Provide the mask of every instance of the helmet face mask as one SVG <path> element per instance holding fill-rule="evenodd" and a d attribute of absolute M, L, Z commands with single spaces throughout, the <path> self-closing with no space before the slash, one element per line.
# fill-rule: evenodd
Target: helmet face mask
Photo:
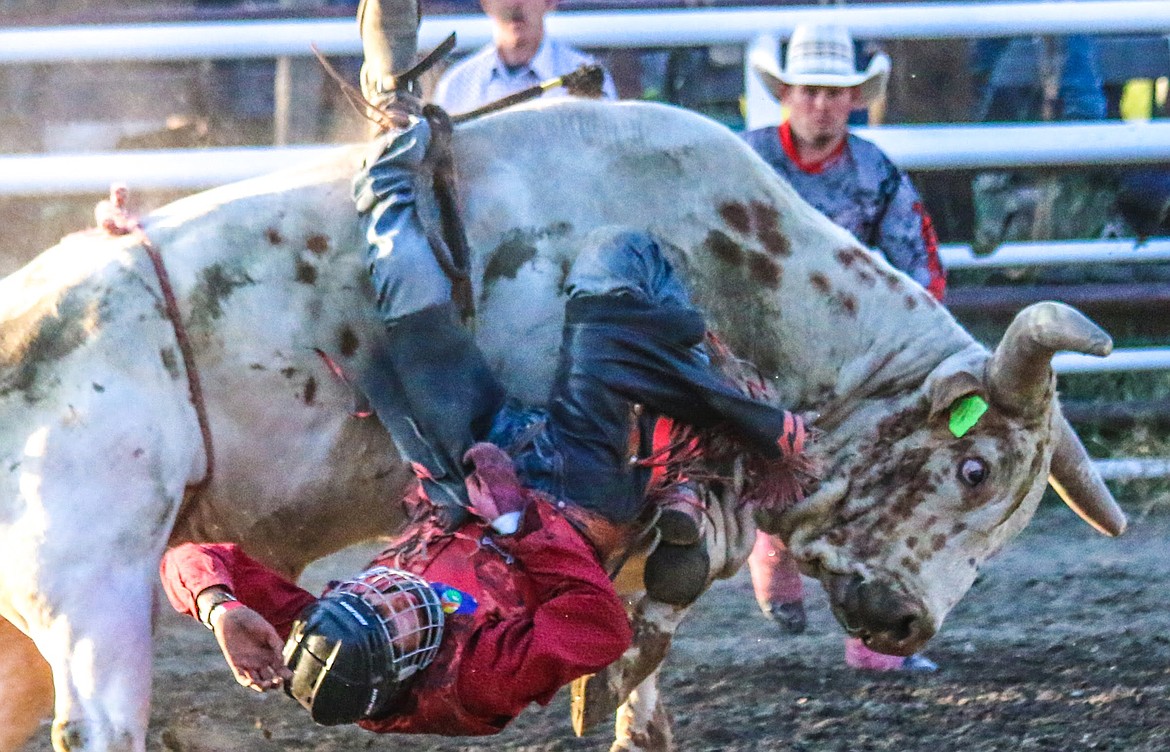
<path fill-rule="evenodd" d="M 284 659 L 294 675 L 285 685 L 285 691 L 307 710 L 314 721 L 323 725 L 335 725 L 388 715 L 405 690 L 409 679 L 430 664 L 437 652 L 443 632 L 444 613 L 438 596 L 427 581 L 409 573 L 377 566 L 340 585 L 303 610 L 294 623 L 284 650 Z"/>

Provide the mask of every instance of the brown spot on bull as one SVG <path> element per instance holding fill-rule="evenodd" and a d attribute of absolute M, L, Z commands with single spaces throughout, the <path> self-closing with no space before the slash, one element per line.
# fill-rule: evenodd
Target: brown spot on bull
<path fill-rule="evenodd" d="M 822 272 L 814 272 L 809 275 L 809 281 L 817 292 L 823 295 L 827 295 L 831 293 L 832 288 L 829 279 Z"/>
<path fill-rule="evenodd" d="M 847 269 L 851 268 L 855 260 L 854 248 L 849 247 L 836 250 L 834 254 L 836 259 L 843 267 Z"/>
<path fill-rule="evenodd" d="M 917 547 L 919 541 L 917 536 L 910 536 L 905 541 L 907 548 L 912 550 Z"/>
<path fill-rule="evenodd" d="M 291 379 L 297 372 L 297 368 L 289 366 L 284 368 L 279 371 L 285 378 Z"/>
<path fill-rule="evenodd" d="M 302 397 L 303 400 L 306 405 L 312 405 L 317 391 L 317 383 L 314 377 L 310 375 L 305 382 Z"/>
<path fill-rule="evenodd" d="M 753 223 L 757 231 L 770 230 L 779 231 L 780 227 L 780 216 L 778 210 L 773 206 L 765 202 L 757 200 L 753 200 L 750 204 L 750 210 Z"/>
<path fill-rule="evenodd" d="M 326 253 L 329 248 L 329 238 L 320 234 L 311 234 L 306 239 L 306 248 L 313 253 L 320 255 Z"/>
<path fill-rule="evenodd" d="M 165 369 L 172 380 L 179 380 L 181 375 L 178 364 L 178 358 L 173 348 L 169 347 L 165 347 L 160 350 L 160 359 Z"/>
<path fill-rule="evenodd" d="M 102 393 L 105 391 L 105 387 L 99 383 L 93 382 L 92 385 L 93 390 L 98 393 Z"/>
<path fill-rule="evenodd" d="M 906 556 L 901 559 L 900 563 L 904 570 L 912 574 L 917 575 L 921 573 L 921 566 L 919 562 L 912 557 Z"/>
<path fill-rule="evenodd" d="M 0 398 L 14 392 L 22 392 L 26 402 L 35 403 L 40 399 L 44 390 L 51 386 L 40 369 L 65 357 L 86 343 L 104 321 L 106 304 L 103 294 L 83 286 L 70 290 L 60 297 L 47 297 L 21 315 L 7 319 L 0 326 Z"/>
<path fill-rule="evenodd" d="M 213 264 L 199 272 L 196 284 L 190 296 L 191 306 L 190 326 L 194 329 L 208 329 L 213 321 L 223 317 L 223 304 L 234 292 L 237 288 L 257 284 L 244 270 L 226 268 L 220 264 Z"/>
<path fill-rule="evenodd" d="M 265 236 L 268 242 L 272 245 L 278 245 L 283 243 L 283 237 L 277 229 L 271 227 L 266 229 Z"/>
<path fill-rule="evenodd" d="M 484 272 L 484 290 L 488 289 L 497 281 L 502 278 L 514 279 L 522 266 L 536 258 L 537 250 L 532 240 L 521 233 L 515 231 L 508 234 L 491 253 Z"/>
<path fill-rule="evenodd" d="M 704 242 L 704 248 L 721 261 L 731 265 L 742 265 L 744 261 L 744 251 L 736 242 L 723 232 L 716 230 L 710 230 Z"/>
<path fill-rule="evenodd" d="M 317 270 L 313 265 L 297 259 L 295 269 L 295 278 L 297 282 L 311 285 L 315 284 L 318 274 Z"/>
<path fill-rule="evenodd" d="M 788 238 L 782 234 L 779 230 L 770 228 L 759 231 L 759 237 L 766 251 L 771 255 L 779 257 L 787 257 L 792 255 L 791 243 Z"/>
<path fill-rule="evenodd" d="M 909 519 L 918 505 L 930 494 L 936 491 L 937 487 L 923 470 L 933 454 L 931 448 L 919 447 L 894 454 L 882 470 L 861 489 L 864 497 L 879 497 L 887 499 L 886 506 L 872 528 L 876 531 L 888 534 L 896 528 L 899 522 Z M 887 536 L 871 536 L 876 541 Z M 870 555 L 876 554 L 878 549 L 874 549 Z"/>
<path fill-rule="evenodd" d="M 505 233 L 500 242 L 489 254 L 484 273 L 482 298 L 486 296 L 497 281 L 502 278 L 514 279 L 522 266 L 535 259 L 538 253 L 537 242 L 542 240 L 562 238 L 572 232 L 572 224 L 562 221 L 557 221 L 540 228 L 514 228 Z"/>
<path fill-rule="evenodd" d="M 940 551 L 945 547 L 947 540 L 947 536 L 940 534 L 935 534 L 931 540 L 931 550 L 936 553 Z"/>
<path fill-rule="evenodd" d="M 857 247 L 846 247 L 839 249 L 835 252 L 835 257 L 842 267 L 852 271 L 853 275 L 865 286 L 872 289 L 876 287 L 878 275 L 882 274 L 877 267 L 874 255 L 867 250 Z M 888 279 L 897 279 L 892 275 L 887 274 Z"/>
<path fill-rule="evenodd" d="M 777 289 L 780 285 L 783 273 L 782 268 L 776 263 L 767 257 L 757 254 L 751 254 L 748 259 L 749 272 L 752 279 L 771 289 Z"/>
<path fill-rule="evenodd" d="M 774 207 L 761 201 L 753 201 L 750 206 L 757 237 L 771 256 L 786 257 L 792 254 L 791 244 L 788 238 L 783 234 L 780 224 L 780 214 Z"/>
<path fill-rule="evenodd" d="M 960 522 L 956 522 L 952 527 L 949 534 L 953 537 L 959 535 L 964 532 L 967 528 L 967 524 Z"/>
<path fill-rule="evenodd" d="M 841 293 L 835 297 L 841 308 L 846 314 L 852 318 L 856 318 L 858 310 L 858 301 L 854 295 L 847 293 Z"/>
<path fill-rule="evenodd" d="M 348 326 L 343 326 L 339 335 L 339 343 L 338 345 L 340 353 L 345 357 L 352 357 L 357 351 L 360 344 L 359 339 L 355 332 Z"/>
<path fill-rule="evenodd" d="M 734 202 L 726 202 L 719 207 L 718 211 L 721 217 L 730 228 L 741 234 L 748 234 L 751 228 L 751 220 L 747 210 L 742 203 Z"/>
<path fill-rule="evenodd" d="M 848 534 L 845 528 L 833 528 L 826 535 L 826 539 L 831 545 L 839 547 L 844 546 L 848 539 Z"/>
<path fill-rule="evenodd" d="M 904 303 L 907 310 L 914 310 L 917 306 L 917 301 L 914 296 L 909 294 L 904 297 Z"/>
<path fill-rule="evenodd" d="M 925 423 L 929 410 L 923 406 L 911 406 L 891 414 L 880 422 L 877 429 L 879 451 L 888 451 L 889 446 L 906 438 Z"/>
<path fill-rule="evenodd" d="M 557 284 L 557 289 L 562 293 L 566 293 L 567 282 L 572 266 L 571 260 L 567 258 L 561 258 L 559 269 L 560 270 L 559 277 Z"/>

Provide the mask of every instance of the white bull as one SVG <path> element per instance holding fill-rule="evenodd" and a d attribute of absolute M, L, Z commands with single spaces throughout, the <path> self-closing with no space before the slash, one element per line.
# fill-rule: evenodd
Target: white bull
<path fill-rule="evenodd" d="M 210 486 L 180 509 L 185 488 L 201 480 L 208 465 L 174 332 L 165 315 L 157 280 L 139 242 L 90 234 L 73 235 L 0 283 L 0 614 L 22 633 L 0 644 L 9 658 L 39 651 L 53 671 L 55 748 L 75 752 L 144 749 L 150 689 L 151 598 L 158 560 L 168 540 L 233 540 L 290 574 L 329 551 L 395 529 L 404 518 L 397 500 L 411 479 L 377 422 L 350 418 L 351 392 L 331 376 L 312 349 L 320 347 L 352 371 L 360 368 L 380 333 L 362 260 L 363 241 L 348 194 L 360 153 L 350 149 L 325 165 L 228 186 L 177 202 L 150 215 L 145 227 L 166 258 L 203 382 L 216 466 Z M 584 233 L 610 223 L 648 229 L 660 235 L 711 324 L 737 353 L 762 367 L 786 407 L 821 411 L 824 436 L 815 450 L 825 469 L 820 491 L 771 525 L 784 532 L 795 555 L 826 583 L 841 622 L 881 648 L 908 652 L 927 640 L 972 582 L 978 565 L 1028 523 L 1045 485 L 1051 456 L 1070 497 L 1113 534 L 1125 523 L 1059 414 L 1048 360 L 1055 349 L 1106 352 L 1109 338 L 1070 309 L 1048 305 L 1022 316 L 993 358 L 923 291 L 806 205 L 728 130 L 691 113 L 657 105 L 572 102 L 503 113 L 458 129 L 454 144 L 475 280 L 479 343 L 513 394 L 537 403 L 547 396 L 560 339 L 563 278 Z M 713 532 L 717 570 L 726 575 L 746 557 L 752 522 L 731 512 L 732 495 L 721 489 Z M 5 696 L 34 708 L 44 697 L 36 671 L 0 674 L 0 727 L 24 734 L 29 722 Z M 972 432 L 958 439 L 945 429 L 952 401 L 976 392 L 992 405 Z M 633 724 L 624 743 L 636 747 L 645 729 Z"/>

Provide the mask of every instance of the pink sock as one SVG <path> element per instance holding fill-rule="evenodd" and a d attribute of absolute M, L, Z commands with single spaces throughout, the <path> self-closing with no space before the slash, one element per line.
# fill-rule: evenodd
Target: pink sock
<path fill-rule="evenodd" d="M 904 657 L 888 655 L 876 652 L 867 648 L 859 638 L 845 637 L 845 661 L 848 666 L 857 669 L 880 671 L 890 671 L 899 670 L 903 667 Z"/>
<path fill-rule="evenodd" d="M 753 587 L 757 601 L 766 611 L 766 605 L 776 605 L 795 602 L 802 600 L 802 585 L 799 571 L 795 561 L 779 538 L 757 531 L 755 543 L 748 561 Z"/>

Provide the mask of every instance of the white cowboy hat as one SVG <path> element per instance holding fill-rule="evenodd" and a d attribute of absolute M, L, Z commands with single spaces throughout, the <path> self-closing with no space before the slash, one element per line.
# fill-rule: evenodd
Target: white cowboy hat
<path fill-rule="evenodd" d="M 843 87 L 860 86 L 860 96 L 858 107 L 866 107 L 884 93 L 890 70 L 890 58 L 882 52 L 874 55 L 865 71 L 856 71 L 853 40 L 847 30 L 841 26 L 801 25 L 795 28 L 787 46 L 786 66 L 781 70 L 775 56 L 757 49 L 751 58 L 752 68 L 778 100 L 783 85 L 801 85 Z"/>

